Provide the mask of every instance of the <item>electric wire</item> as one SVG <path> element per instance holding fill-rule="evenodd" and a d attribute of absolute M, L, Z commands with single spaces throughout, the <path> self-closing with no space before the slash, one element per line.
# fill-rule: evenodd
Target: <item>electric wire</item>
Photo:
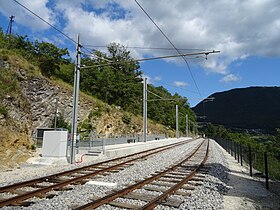
<path fill-rule="evenodd" d="M 160 99 L 162 99 L 164 98 L 158 95 L 159 94 L 153 93 L 151 90 L 150 92 L 147 88 L 147 92 L 148 92 L 157 97 Z"/>
<path fill-rule="evenodd" d="M 130 49 L 135 49 L 152 50 L 170 50 L 174 51 L 175 50 L 174 48 L 162 47 L 151 47 L 135 46 L 125 46 L 125 48 Z M 203 49 L 187 48 L 180 48 L 177 50 L 186 51 L 208 51 L 210 50 Z M 89 45 L 85 44 L 83 45 L 87 47 L 100 48 L 106 48 L 109 46 L 103 45 Z"/>
<path fill-rule="evenodd" d="M 157 27 L 165 37 L 170 43 L 173 47 L 175 49 L 170 48 L 158 47 L 126 47 L 128 48 L 143 49 L 162 50 L 176 50 L 179 54 L 179 55 L 185 59 L 181 53 L 177 50 L 199 50 L 197 49 L 177 49 L 172 43 L 169 39 L 164 33 L 157 25 L 148 14 L 140 4 L 135 0 L 136 2 L 145 13 L 150 19 Z M 44 19 L 28 8 L 22 4 L 18 1 L 17 0 L 13 0 L 13 1 L 38 18 L 45 23 L 58 32 L 74 43 L 77 44 L 79 44 L 77 42 L 68 35 L 60 30 Z M 97 56 L 92 54 L 91 51 L 98 51 L 95 49 L 89 49 L 84 46 L 93 46 L 93 45 L 85 45 L 81 46 L 83 48 L 91 54 L 89 54 L 81 52 L 83 54 L 87 56 L 90 56 L 95 58 L 99 58 L 103 60 L 107 61 L 111 63 L 112 61 L 109 60 L 102 57 Z M 138 59 L 138 61 L 150 60 L 157 59 L 161 59 L 159 58 L 147 58 L 145 59 Z M 95 47 L 108 47 L 106 46 L 94 46 Z M 199 93 L 200 95 L 200 91 L 198 89 Z M 172 56 L 167 56 L 170 57 L 174 57 Z M 204 49 L 200 50 L 203 51 L 203 50 Z"/>
<path fill-rule="evenodd" d="M 16 3 L 32 14 L 48 25 L 61 34 L 76 44 L 77 44 L 77 42 L 69 36 L 54 26 L 47 21 L 45 20 L 34 12 L 32 11 L 28 8 L 16 0 L 12 0 Z"/>
<path fill-rule="evenodd" d="M 154 83 L 158 83 L 159 84 L 168 86 L 177 88 L 178 89 L 179 89 L 190 92 L 196 94 L 197 94 L 199 93 L 193 90 L 191 90 L 184 88 L 183 88 L 170 84 L 157 81 L 153 81 Z"/>
<path fill-rule="evenodd" d="M 180 52 L 176 47 L 171 41 L 168 37 L 162 30 L 155 22 L 151 17 L 140 4 L 137 0 L 135 0 L 136 3 L 146 15 L 157 28 L 161 33 L 167 40 L 178 53 L 178 54 L 182 54 Z M 193 81 L 200 96 L 201 96 L 201 94 L 197 84 L 191 70 L 189 65 L 188 62 L 185 57 L 182 56 L 182 57 L 185 62 L 187 66 Z"/>
<path fill-rule="evenodd" d="M 77 45 L 78 44 L 75 40 L 65 33 L 50 23 L 44 19 L 28 8 L 16 0 L 12 0 L 16 3 L 22 7 L 33 15 L 35 16 L 45 23 L 58 32 L 71 41 L 75 44 Z M 94 51 L 98 51 L 94 49 L 89 49 L 80 44 L 80 47 L 85 49 L 87 52 L 91 53 L 91 50 Z M 105 60 L 109 62 L 112 62 L 109 60 L 104 58 L 98 57 L 100 56 L 95 55 L 96 58 L 99 58 Z"/>

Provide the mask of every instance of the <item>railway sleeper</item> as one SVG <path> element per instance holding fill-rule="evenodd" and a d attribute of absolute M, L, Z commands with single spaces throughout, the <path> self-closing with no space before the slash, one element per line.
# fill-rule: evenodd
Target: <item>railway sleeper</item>
<path fill-rule="evenodd" d="M 181 181 L 181 178 L 180 180 L 178 179 L 173 179 L 163 178 L 159 178 L 158 181 L 164 182 L 168 182 L 171 183 L 169 182 L 177 183 Z"/>
<path fill-rule="evenodd" d="M 64 187 L 56 188 L 52 189 L 55 191 L 68 191 L 73 190 L 73 187 L 65 186 Z"/>
<path fill-rule="evenodd" d="M 51 184 L 52 183 L 60 183 L 68 180 L 71 178 L 62 177 L 58 177 L 60 178 L 54 178 L 46 180 L 45 182 L 47 182 Z"/>
<path fill-rule="evenodd" d="M 177 176 L 177 175 L 180 176 L 186 176 L 186 172 L 174 171 L 172 172 L 169 173 L 169 174 Z"/>
<path fill-rule="evenodd" d="M 148 184 L 152 185 L 163 186 L 170 187 L 174 186 L 174 184 L 166 182 L 153 182 Z M 181 188 L 187 190 L 193 190 L 196 188 L 194 186 L 190 186 L 185 184 L 186 185 L 182 185 Z"/>
<path fill-rule="evenodd" d="M 132 192 L 122 197 L 135 200 L 139 200 L 143 201 L 148 202 L 157 197 L 156 195 L 147 194 L 141 193 Z M 180 199 L 171 198 L 167 198 L 167 199 L 160 203 L 159 204 L 168 206 L 178 208 L 181 204 L 184 201 L 178 200 Z"/>
<path fill-rule="evenodd" d="M 191 180 L 187 183 L 194 186 L 199 186 L 204 184 L 202 182 L 192 181 Z"/>
<path fill-rule="evenodd" d="M 142 188 L 149 191 L 164 192 L 168 191 L 166 190 L 168 189 L 164 189 L 156 187 L 149 186 L 146 186 Z M 174 194 L 185 196 L 190 196 L 191 194 L 190 192 L 186 192 L 181 190 L 178 190 L 173 193 Z"/>
<path fill-rule="evenodd" d="M 182 179 L 186 177 L 186 175 L 179 175 L 181 176 L 177 175 L 167 174 L 168 175 L 164 175 L 163 177 L 177 179 Z"/>
<path fill-rule="evenodd" d="M 110 205 L 116 207 L 130 209 L 137 209 L 142 207 L 137 205 L 126 203 L 116 201 L 112 201 L 108 203 Z M 92 201 L 93 199 L 93 201 L 98 199 L 102 197 L 95 196 L 93 195 L 91 199 Z M 79 206 L 73 206 L 72 209 L 74 209 L 78 207 Z"/>
<path fill-rule="evenodd" d="M 202 178 L 193 177 L 192 179 L 191 177 L 191 181 L 203 182 L 205 180 Z"/>
<path fill-rule="evenodd" d="M 200 178 L 204 179 L 206 177 L 204 176 L 206 175 L 202 174 L 197 173 L 194 177 L 196 178 Z"/>

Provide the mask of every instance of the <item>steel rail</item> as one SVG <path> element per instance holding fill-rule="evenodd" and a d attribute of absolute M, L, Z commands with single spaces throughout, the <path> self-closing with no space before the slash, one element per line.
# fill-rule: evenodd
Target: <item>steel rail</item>
<path fill-rule="evenodd" d="M 140 208 L 137 209 L 139 210 L 149 210 L 154 208 L 160 203 L 165 200 L 165 199 L 171 195 L 185 184 L 194 177 L 197 172 L 205 163 L 208 157 L 209 147 L 209 139 L 207 145 L 206 153 L 203 160 L 202 161 L 196 168 L 192 170 L 190 174 L 175 185 L 160 195 L 149 202 L 144 206 Z"/>
<path fill-rule="evenodd" d="M 115 192 L 103 197 L 84 205 L 76 208 L 73 210 L 84 210 L 96 208 L 108 203 L 135 190 L 153 181 L 158 179 L 166 174 L 171 171 L 172 171 L 179 166 L 186 162 L 195 155 L 198 150 L 200 149 L 204 142 L 204 141 L 199 145 L 198 145 L 190 155 L 186 158 L 175 165 L 161 172 L 142 181 L 136 183 L 125 188 Z"/>
<path fill-rule="evenodd" d="M 7 192 L 10 190 L 15 189 L 21 187 L 28 186 L 41 182 L 51 179 L 57 178 L 59 176 L 64 176 L 69 174 L 78 172 L 82 170 L 84 170 L 105 164 L 115 161 L 119 161 L 123 159 L 143 154 L 147 152 L 153 151 L 157 149 L 167 148 L 170 147 L 179 145 L 183 143 L 185 143 L 185 141 L 183 142 L 181 142 L 163 146 L 156 148 L 151 149 L 136 153 L 129 155 L 116 158 L 108 160 L 90 165 L 77 168 L 70 170 L 65 171 L 55 174 L 38 178 L 21 182 L 9 185 L 2 187 L 0 187 L 0 193 Z"/>
<path fill-rule="evenodd" d="M 52 180 L 57 179 L 61 176 L 65 176 L 71 174 L 79 172 L 104 164 L 115 161 L 118 161 L 125 158 L 129 158 L 138 155 L 145 154 L 141 156 L 119 163 L 97 171 L 76 177 L 53 184 L 53 185 L 42 187 L 40 189 L 29 192 L 22 194 L 0 201 L 0 207 L 16 204 L 21 202 L 29 198 L 39 195 L 45 194 L 45 193 L 55 189 L 60 189 L 67 185 L 77 183 L 101 173 L 102 173 L 116 169 L 128 163 L 130 163 L 139 159 L 145 158 L 149 156 L 163 151 L 183 144 L 187 141 L 182 141 L 184 142 L 179 142 L 169 145 L 147 150 L 145 151 L 114 159 L 79 168 L 67 171 L 52 175 L 39 178 L 32 180 L 11 185 L 0 188 L 0 192 L 8 192 L 14 189 L 20 188 L 26 186 L 33 186 L 41 182 L 48 182 L 52 183 Z M 148 152 L 152 153 L 143 154 Z"/>

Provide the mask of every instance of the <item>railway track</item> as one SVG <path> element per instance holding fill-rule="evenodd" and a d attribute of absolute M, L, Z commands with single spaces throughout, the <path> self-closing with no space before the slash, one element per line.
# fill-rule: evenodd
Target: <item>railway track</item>
<path fill-rule="evenodd" d="M 27 200 L 33 197 L 45 197 L 50 198 L 54 195 L 47 195 L 48 192 L 53 191 L 60 191 L 72 189 L 68 185 L 76 185 L 85 183 L 94 177 L 98 175 L 105 175 L 109 173 L 116 173 L 124 169 L 129 166 L 133 165 L 138 160 L 146 158 L 152 155 L 181 145 L 186 143 L 186 141 L 181 142 L 148 150 L 141 152 L 118 158 L 113 159 L 90 165 L 66 171 L 55 174 L 34 179 L 6 186 L 0 188 L 0 207 L 15 205 L 20 206 L 28 206 L 34 203 Z"/>
<path fill-rule="evenodd" d="M 178 199 L 170 198 L 173 194 L 189 195 L 189 192 L 185 192 L 182 190 L 193 190 L 195 184 L 191 181 L 202 181 L 204 176 L 202 175 L 198 175 L 198 173 L 202 168 L 207 160 L 209 147 L 209 140 L 205 140 L 198 146 L 194 150 L 191 154 L 186 157 L 181 161 L 168 168 L 153 175 L 144 180 L 139 181 L 134 184 L 113 192 L 103 197 L 99 198 L 95 198 L 93 201 L 81 206 L 73 208 L 76 210 L 87 209 L 92 209 L 100 207 L 106 204 L 122 208 L 129 209 L 152 209 L 159 205 L 166 205 L 178 208 L 182 202 Z M 127 200 L 127 202 L 118 201 L 119 198 L 126 200 L 130 199 L 144 201 L 144 203 L 142 206 L 131 204 Z M 151 191 L 157 192 L 159 195 L 150 194 Z"/>

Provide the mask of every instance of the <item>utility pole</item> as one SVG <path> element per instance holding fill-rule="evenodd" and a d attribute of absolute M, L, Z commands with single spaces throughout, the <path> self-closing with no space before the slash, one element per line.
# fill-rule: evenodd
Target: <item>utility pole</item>
<path fill-rule="evenodd" d="M 176 137 L 178 140 L 179 136 L 178 123 L 178 105 L 176 105 Z"/>
<path fill-rule="evenodd" d="M 188 137 L 189 136 L 188 131 L 189 130 L 188 127 L 188 115 L 186 113 L 186 137 Z"/>
<path fill-rule="evenodd" d="M 71 139 L 70 162 L 71 164 L 75 163 L 75 154 L 76 150 L 75 149 L 76 147 L 77 133 L 78 107 L 79 86 L 80 74 L 80 67 L 81 57 L 80 46 L 81 48 L 80 41 L 80 34 L 77 35 L 76 55 L 75 62 L 74 78 L 74 82 L 73 101 L 72 117 L 71 132 Z"/>
<path fill-rule="evenodd" d="M 54 128 L 56 131 L 57 125 L 57 121 L 58 107 L 58 98 L 56 98 L 55 101 L 55 117 L 54 121 L 55 119 L 54 124 Z"/>
<path fill-rule="evenodd" d="M 146 142 L 147 140 L 147 78 L 144 78 L 143 81 L 143 141 Z"/>
<path fill-rule="evenodd" d="M 9 24 L 6 32 L 6 36 L 7 34 L 11 34 L 12 32 L 12 25 L 14 21 L 13 19 L 16 17 L 12 15 L 11 14 Z"/>

